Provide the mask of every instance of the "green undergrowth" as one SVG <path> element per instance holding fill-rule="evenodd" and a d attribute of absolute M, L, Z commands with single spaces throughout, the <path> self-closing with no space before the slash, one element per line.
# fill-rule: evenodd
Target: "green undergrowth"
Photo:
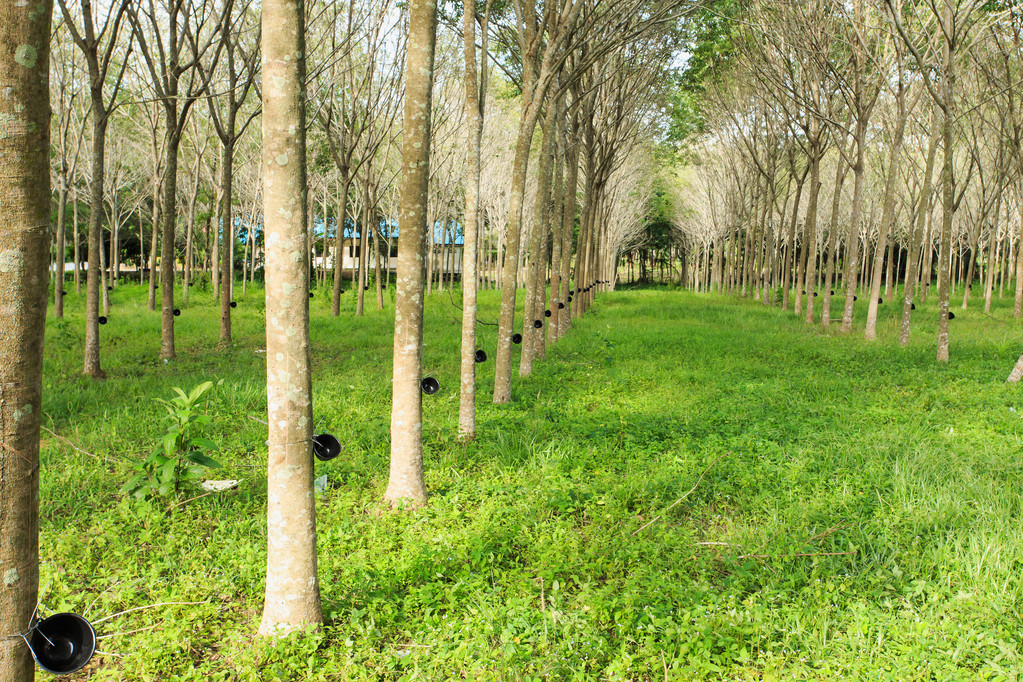
<path fill-rule="evenodd" d="M 76 678 L 99 680 L 555 679 L 560 680 L 810 679 L 945 680 L 1014 679 L 1023 666 L 1021 472 L 1022 397 L 1003 381 L 1023 345 L 1008 303 L 998 301 L 991 316 L 956 309 L 949 365 L 935 363 L 936 312 L 932 304 L 918 306 L 913 342 L 898 349 L 896 312 L 883 306 L 877 342 L 862 340 L 863 305 L 854 334 L 844 336 L 807 327 L 787 312 L 727 297 L 656 289 L 625 290 L 603 296 L 525 380 L 515 376 L 511 405 L 491 405 L 496 326 L 480 324 L 481 345 L 491 357 L 480 369 L 478 438 L 468 446 L 457 441 L 459 311 L 448 291 L 428 296 L 423 365 L 443 386 L 437 396 L 424 396 L 424 429 L 429 505 L 394 513 L 380 505 L 387 478 L 393 305 L 380 312 L 368 296 L 366 317 L 354 318 L 349 298 L 340 318 L 331 319 L 325 290 L 311 300 L 315 422 L 343 442 L 343 455 L 315 467 L 329 482 L 318 498 L 319 572 L 326 627 L 271 643 L 256 639 L 265 573 L 265 365 L 262 290 L 236 296 L 233 346 L 218 347 L 218 309 L 210 294 L 195 293 L 176 321 L 178 359 L 159 361 L 159 316 L 145 309 L 145 291 L 128 285 L 114 292 L 110 323 L 102 328 L 105 382 L 81 378 L 82 301 L 69 296 L 66 323 L 48 319 L 45 372 L 41 536 L 43 606 L 82 613 L 97 623 L 101 652 Z M 135 501 L 117 492 L 166 431 L 160 400 L 209 380 L 224 382 L 211 393 L 205 436 L 218 444 L 216 477 L 242 480 L 237 490 L 203 496 L 193 487 L 174 500 Z M 497 322 L 498 295 L 482 292 L 480 321 Z"/>

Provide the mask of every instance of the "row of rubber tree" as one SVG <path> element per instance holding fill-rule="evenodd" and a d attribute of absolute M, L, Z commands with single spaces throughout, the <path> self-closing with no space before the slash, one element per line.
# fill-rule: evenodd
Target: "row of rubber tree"
<path fill-rule="evenodd" d="M 564 0 L 552 3 L 511 2 L 516 38 L 511 62 L 517 65 L 522 96 L 509 203 L 493 398 L 497 404 L 511 401 L 513 345 L 522 340 L 519 374 L 529 375 L 534 360 L 613 280 L 619 245 L 615 239 L 613 178 L 651 109 L 645 96 L 671 59 L 670 34 L 689 5 L 675 1 L 617 0 L 604 3 Z M 39 448 L 42 358 L 51 235 L 49 64 L 52 3 L 3 3 L 0 12 L 0 230 L 0 680 L 33 680 L 32 660 L 19 635 L 29 627 L 38 594 Z M 263 1 L 260 9 L 262 79 L 261 100 L 268 421 L 268 552 L 265 601 L 260 633 L 269 636 L 321 624 L 313 476 L 309 311 L 310 269 L 304 254 L 308 241 L 306 14 L 303 2 Z M 408 5 L 395 315 L 390 476 L 384 499 L 398 509 L 427 502 L 423 468 L 421 365 L 431 121 L 438 5 L 428 1 Z M 463 4 L 466 112 L 470 122 L 466 145 L 470 180 L 466 185 L 460 437 L 475 438 L 475 384 L 478 188 L 484 84 L 479 76 L 477 26 L 486 28 L 493 6 L 478 7 L 470 0 Z M 103 129 L 113 102 L 105 91 L 112 49 L 99 49 L 113 25 L 97 31 L 88 19 L 81 35 L 93 89 L 93 142 L 102 148 Z M 173 188 L 164 185 L 162 261 L 162 318 L 173 325 Z M 521 335 L 514 330 L 520 255 L 531 254 L 525 274 L 525 315 Z M 539 177 L 534 207 L 524 205 L 534 134 L 539 128 L 542 140 L 534 171 Z M 176 79 L 168 80 L 167 122 L 182 121 Z M 98 300 L 97 268 L 89 268 L 87 298 L 94 311 Z M 520 243 L 525 210 L 533 210 L 536 224 L 528 243 Z M 172 20 L 165 45 L 192 40 L 177 33 Z M 162 354 L 169 360 L 175 353 L 165 324 Z M 139 22 L 139 16 L 125 10 L 111 20 Z M 96 213 L 90 219 L 90 249 L 94 244 Z M 181 141 L 169 130 L 168 147 Z M 168 76 L 153 63 L 154 78 Z M 212 17 L 228 10 L 209 6 Z M 92 176 L 102 176 L 102 157 Z"/>
<path fill-rule="evenodd" d="M 253 278 L 262 250 L 261 169 L 246 159 L 259 154 L 260 19 L 252 0 L 184 0 L 165 9 L 124 0 L 99 5 L 81 0 L 58 0 L 51 49 L 51 100 L 54 111 L 51 163 L 57 211 L 53 271 L 60 271 L 70 241 L 76 288 L 80 288 L 82 255 L 86 252 L 84 374 L 104 378 L 101 352 L 102 317 L 109 316 L 123 258 L 135 262 L 138 280 L 148 286 L 148 309 L 160 312 L 162 360 L 175 358 L 175 309 L 187 306 L 194 279 L 212 275 L 213 294 L 221 299 L 220 343 L 231 344 L 231 306 L 236 250 L 241 249 L 243 292 Z M 677 4 L 629 1 L 614 4 L 625 20 L 602 9 L 559 18 L 554 31 L 544 23 L 520 31 L 514 6 L 481 7 L 476 17 L 482 66 L 477 78 L 481 92 L 480 117 L 487 102 L 487 76 L 497 81 L 486 120 L 488 158 L 478 183 L 488 196 L 477 244 L 486 240 L 484 280 L 504 285 L 501 267 L 511 249 L 525 263 L 532 255 L 521 228 L 507 230 L 507 224 L 531 223 L 532 212 L 520 208 L 544 173 L 524 171 L 541 150 L 523 135 L 549 137 L 563 167 L 566 146 L 574 147 L 604 200 L 594 207 L 608 230 L 601 246 L 606 252 L 635 237 L 648 170 L 635 160 L 652 162 L 650 125 L 638 125 L 658 112 L 675 48 Z M 397 180 L 408 17 L 389 0 L 363 0 L 342 4 L 329 0 L 307 2 L 307 139 L 311 229 L 305 251 L 312 267 L 316 247 L 323 256 L 316 283 L 331 290 L 331 313 L 340 315 L 346 226 L 351 234 L 351 253 L 374 254 L 374 259 L 358 257 L 355 315 L 362 315 L 372 259 L 378 308 L 383 308 L 383 280 L 390 277 L 391 225 L 397 222 Z M 427 220 L 452 236 L 464 221 L 464 127 L 464 66 L 451 58 L 464 31 L 446 24 L 438 34 L 449 54 L 435 74 L 442 97 L 431 106 L 434 126 L 431 158 Z M 427 270 L 442 284 L 434 237 L 428 239 Z M 53 286 L 55 315 L 63 317 L 65 287 Z M 561 120 L 536 113 L 557 98 Z M 86 215 L 86 249 L 80 249 L 79 214 Z M 381 273 L 380 252 L 386 239 L 387 264 Z M 508 219 L 515 204 L 517 220 Z"/>
<path fill-rule="evenodd" d="M 705 135 L 692 146 L 701 166 L 674 190 L 681 210 L 674 223 L 699 253 L 699 286 L 752 297 L 793 310 L 807 322 L 853 330 L 854 302 L 866 309 L 865 338 L 875 340 L 880 305 L 900 307 L 899 344 L 908 344 L 914 304 L 936 294 L 938 313 L 936 358 L 948 362 L 951 297 L 956 290 L 965 311 L 975 282 L 982 284 L 984 312 L 990 312 L 992 296 L 1015 279 L 1014 317 L 1023 318 L 1023 25 L 1016 3 L 952 0 L 921 3 L 898 0 L 808 0 L 804 2 L 719 3 L 735 20 L 717 36 L 730 46 L 727 57 L 706 66 L 700 95 L 707 110 Z"/>

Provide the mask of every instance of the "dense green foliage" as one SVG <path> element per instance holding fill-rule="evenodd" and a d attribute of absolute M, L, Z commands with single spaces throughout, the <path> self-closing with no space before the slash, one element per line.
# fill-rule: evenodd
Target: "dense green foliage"
<path fill-rule="evenodd" d="M 187 602 L 133 611 L 98 624 L 102 652 L 78 679 L 283 680 L 358 679 L 813 679 L 1008 679 L 1021 665 L 1021 463 L 1023 397 L 1003 380 L 1019 351 L 1019 327 L 965 311 L 954 321 L 951 366 L 934 363 L 934 306 L 918 306 L 914 343 L 898 350 L 894 312 L 884 305 L 878 342 L 824 334 L 773 308 L 681 291 L 636 290 L 605 295 L 516 390 L 509 406 L 488 403 L 493 363 L 481 365 L 479 440 L 466 446 L 456 442 L 459 315 L 446 291 L 427 299 L 424 366 L 441 381 L 441 393 L 425 399 L 424 424 L 430 504 L 422 510 L 391 513 L 379 504 L 387 479 L 392 310 L 331 319 L 325 292 L 312 300 L 315 418 L 346 446 L 340 458 L 316 466 L 329 480 L 318 506 L 320 573 L 327 625 L 322 633 L 294 636 L 273 645 L 255 639 L 265 566 L 265 395 L 261 291 L 238 297 L 232 348 L 216 348 L 216 305 L 197 296 L 177 321 L 179 360 L 158 361 L 159 317 L 144 310 L 144 291 L 121 286 L 104 337 L 105 383 L 80 378 L 81 301 L 69 300 L 68 323 L 49 320 L 44 393 L 44 430 L 42 486 L 42 599 L 46 608 L 82 612 L 92 619 L 152 603 Z M 223 379 L 211 393 L 209 437 L 219 445 L 217 478 L 242 478 L 240 488 L 169 507 L 168 501 L 134 500 L 116 492 L 165 430 L 160 403 L 173 387 Z M 480 319 L 496 317 L 497 296 L 484 291 Z M 495 327 L 481 326 L 481 347 L 493 351 Z M 993 314 L 1009 318 L 1005 302 Z"/>

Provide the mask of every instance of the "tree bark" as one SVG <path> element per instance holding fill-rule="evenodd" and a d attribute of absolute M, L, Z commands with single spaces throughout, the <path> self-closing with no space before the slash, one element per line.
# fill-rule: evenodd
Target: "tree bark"
<path fill-rule="evenodd" d="M 520 361 L 519 375 L 525 377 L 531 374 L 533 361 L 536 354 L 535 345 L 543 343 L 543 326 L 539 329 L 534 328 L 534 321 L 539 320 L 543 325 L 543 297 L 538 296 L 539 289 L 544 286 L 541 281 L 546 269 L 546 262 L 542 255 L 547 238 L 547 221 L 550 183 L 552 172 L 551 153 L 558 107 L 555 102 L 549 102 L 541 129 L 543 142 L 538 164 L 538 178 L 534 209 L 534 217 L 529 249 L 529 266 L 526 277 L 526 288 L 524 304 L 523 339 Z"/>
<path fill-rule="evenodd" d="M 343 291 L 343 272 L 344 228 L 347 214 L 348 194 L 350 189 L 351 179 L 346 170 L 341 170 L 341 176 L 339 198 L 337 213 L 337 224 L 335 238 L 335 258 L 333 272 L 332 305 L 332 317 L 338 317 L 340 313 L 340 298 Z"/>
<path fill-rule="evenodd" d="M 39 455 L 44 327 L 48 293 L 48 256 L 50 241 L 49 112 L 49 76 L 50 1 L 35 5 L 8 2 L 0 5 L 0 138 L 0 195 L 3 199 L 3 218 L 0 222 L 0 530 L 0 680 L 7 682 L 30 682 L 35 679 L 33 661 L 23 640 L 12 635 L 28 631 L 38 595 Z"/>
<path fill-rule="evenodd" d="M 516 300 L 518 283 L 522 214 L 529 152 L 539 109 L 538 103 L 532 102 L 523 104 L 523 116 L 517 136 L 509 200 L 502 281 L 502 294 L 497 338 L 493 403 L 504 404 L 511 401 L 511 387 L 512 337 L 514 329 Z"/>
<path fill-rule="evenodd" d="M 428 195 L 431 111 L 437 12 L 436 0 L 426 0 L 410 5 L 408 42 L 405 73 L 406 81 L 403 126 L 402 162 L 399 219 L 399 251 L 396 282 L 396 298 L 392 392 L 390 473 L 385 500 L 394 505 L 406 502 L 414 506 L 425 504 L 427 496 L 423 463 L 422 430 L 422 396 L 420 386 L 422 370 L 423 283 Z"/>
<path fill-rule="evenodd" d="M 844 276 L 845 302 L 840 330 L 844 333 L 851 332 L 857 281 L 857 269 L 859 261 L 859 233 L 862 220 L 863 188 L 865 169 L 865 152 L 867 125 L 866 119 L 861 116 L 857 118 L 855 135 L 856 155 L 852 168 L 854 178 L 852 204 L 849 221 L 849 226 L 845 241 Z"/>
<path fill-rule="evenodd" d="M 938 143 L 938 131 L 935 129 L 930 139 L 920 196 L 918 203 L 915 227 L 911 230 L 906 273 L 904 278 L 903 305 L 900 323 L 899 345 L 904 346 L 908 344 L 910 338 L 911 322 L 911 312 L 914 306 L 913 302 L 922 256 L 920 246 L 924 238 L 924 230 L 929 210 L 931 179 Z"/>
<path fill-rule="evenodd" d="M 178 154 L 180 135 L 175 129 L 176 114 L 167 113 L 168 128 L 166 143 L 166 165 L 162 188 L 161 281 L 161 359 L 168 360 L 175 358 L 174 319 L 175 237 L 177 210 L 177 197 L 176 193 Z"/>
<path fill-rule="evenodd" d="M 223 244 L 220 250 L 221 261 L 220 266 L 220 344 L 227 347 L 232 340 L 230 301 L 232 297 L 233 267 L 233 250 L 231 246 L 234 240 L 232 205 L 233 187 L 233 156 L 234 152 L 233 123 L 231 123 L 231 137 L 222 139 L 221 181 L 222 190 L 220 216 Z"/>
<path fill-rule="evenodd" d="M 799 296 L 805 292 L 806 300 L 806 307 L 804 320 L 805 324 L 812 324 L 814 312 L 814 295 L 816 286 L 817 244 L 817 226 L 818 198 L 821 187 L 820 176 L 820 154 L 815 146 L 810 161 L 810 183 L 807 209 L 804 226 L 804 244 L 799 266 L 799 282 L 797 286 L 797 309 L 799 305 Z"/>
<path fill-rule="evenodd" d="M 572 314 L 572 298 L 570 294 L 572 249 L 576 216 L 579 155 L 578 133 L 579 129 L 578 116 L 573 108 L 573 115 L 569 122 L 569 126 L 562 126 L 565 152 L 565 167 L 566 173 L 563 192 L 564 204 L 562 211 L 562 240 L 561 271 L 559 283 L 558 302 L 563 302 L 565 307 L 554 312 L 561 315 L 558 326 L 558 337 L 564 336 L 571 324 Z M 570 126 L 571 130 L 566 130 Z"/>
<path fill-rule="evenodd" d="M 463 11 L 463 41 L 465 68 L 464 82 L 467 143 L 462 265 L 461 278 L 463 295 L 459 418 L 458 433 L 461 440 L 467 443 L 476 437 L 476 395 L 475 370 L 478 263 L 478 237 L 481 161 L 481 150 L 484 93 L 478 84 L 475 40 L 476 32 L 476 0 L 465 0 Z"/>
<path fill-rule="evenodd" d="M 54 310 L 56 318 L 63 318 L 63 292 L 65 268 L 65 226 L 67 198 L 68 194 L 67 183 L 67 168 L 62 168 L 59 177 L 59 187 L 58 198 L 55 253 L 56 257 L 55 262 Z"/>
<path fill-rule="evenodd" d="M 875 340 L 882 273 L 889 232 L 893 229 L 895 218 L 895 186 L 908 111 L 902 110 L 899 116 L 888 153 L 888 172 L 886 180 L 881 222 L 873 262 L 867 321 L 865 327 L 865 339 Z M 902 99 L 904 95 L 900 92 L 898 96 Z"/>
<path fill-rule="evenodd" d="M 265 601 L 259 633 L 266 637 L 322 624 L 317 568 L 315 502 L 313 489 L 312 414 L 309 333 L 309 271 L 304 254 L 307 241 L 308 186 L 306 181 L 304 1 L 264 0 L 262 11 L 263 112 L 262 116 L 266 281 L 267 391 L 269 432 L 268 449 L 268 547 Z"/>
<path fill-rule="evenodd" d="M 107 376 L 100 366 L 99 315 L 102 272 L 100 263 L 102 226 L 105 140 L 107 119 L 95 107 L 97 96 L 102 105 L 102 93 L 93 92 L 93 132 L 91 202 L 88 233 L 86 288 L 86 328 L 84 350 L 84 364 L 83 373 L 95 379 L 102 379 Z"/>

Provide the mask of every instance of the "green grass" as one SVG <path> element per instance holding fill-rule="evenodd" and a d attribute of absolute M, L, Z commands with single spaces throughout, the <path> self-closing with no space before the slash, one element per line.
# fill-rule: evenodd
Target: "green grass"
<path fill-rule="evenodd" d="M 480 367 L 479 438 L 469 446 L 457 442 L 459 313 L 446 292 L 428 297 L 423 366 L 441 381 L 442 392 L 425 398 L 424 435 L 430 504 L 421 510 L 390 514 L 380 504 L 387 477 L 392 315 L 368 298 L 367 316 L 331 318 L 325 291 L 312 300 L 315 420 L 347 445 L 341 458 L 315 466 L 330 482 L 318 505 L 320 576 L 326 628 L 271 644 L 256 639 L 265 567 L 265 426 L 265 404 L 261 290 L 237 296 L 233 347 L 218 349 L 218 311 L 209 293 L 196 292 L 177 323 L 178 360 L 159 362 L 159 316 L 144 309 L 144 291 L 128 286 L 115 291 L 111 323 L 102 328 L 105 383 L 81 378 L 81 301 L 70 296 L 66 325 L 48 319 L 43 424 L 76 446 L 43 432 L 42 515 L 43 605 L 82 613 L 95 620 L 126 609 L 165 602 L 202 602 L 142 609 L 98 624 L 102 652 L 78 680 L 575 679 L 1015 679 L 1023 664 L 1020 600 L 1023 583 L 1023 530 L 1021 525 L 1023 398 L 1003 382 L 1023 344 L 1005 300 L 987 318 L 978 311 L 955 312 L 949 366 L 936 364 L 934 302 L 918 307 L 912 345 L 900 350 L 894 309 L 883 305 L 877 342 L 862 341 L 863 303 L 854 335 L 841 336 L 806 327 L 789 313 L 750 302 L 660 289 L 624 291 L 604 296 L 525 381 L 515 378 L 511 405 L 490 405 L 496 327 L 481 326 L 482 344 L 492 359 Z M 163 433 L 161 399 L 208 379 L 224 379 L 210 404 L 223 478 L 242 478 L 239 490 L 205 497 L 176 508 L 121 499 L 118 489 Z M 498 298 L 484 291 L 480 319 L 496 320 Z"/>

